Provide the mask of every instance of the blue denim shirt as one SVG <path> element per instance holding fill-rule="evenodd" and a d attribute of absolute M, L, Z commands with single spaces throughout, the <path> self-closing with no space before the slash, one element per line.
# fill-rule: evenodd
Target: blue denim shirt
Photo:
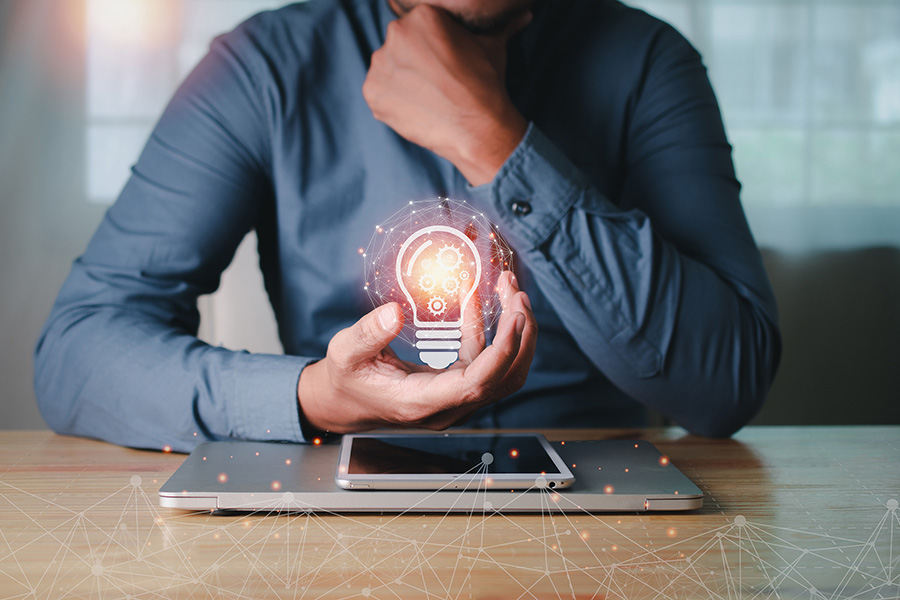
<path fill-rule="evenodd" d="M 475 415 L 472 425 L 514 427 L 601 427 L 641 425 L 648 405 L 693 432 L 727 436 L 751 419 L 768 390 L 781 354 L 775 301 L 739 201 L 739 188 L 717 104 L 699 55 L 675 30 L 644 13 L 607 0 L 537 2 L 534 21 L 510 41 L 507 85 L 513 101 L 530 123 L 527 134 L 491 183 L 473 189 L 449 161 L 409 142 L 373 117 L 360 92 L 372 52 L 382 45 L 392 13 L 386 0 L 314 0 L 256 16 L 214 42 L 208 55 L 180 87 L 151 136 L 123 192 L 72 269 L 37 344 L 35 384 L 40 410 L 53 430 L 139 447 L 187 450 L 208 439 L 304 440 L 296 393 L 299 374 L 310 361 L 323 357 L 330 337 L 370 310 L 357 248 L 367 244 L 374 225 L 410 201 L 445 196 L 477 205 L 500 229 L 516 253 L 520 285 L 530 295 L 540 329 L 535 359 L 524 389 Z M 198 340 L 197 297 L 214 291 L 239 242 L 253 228 L 258 234 L 261 266 L 286 355 L 256 355 L 208 345 Z M 531 212 L 512 210 L 515 202 L 531 204 Z"/>

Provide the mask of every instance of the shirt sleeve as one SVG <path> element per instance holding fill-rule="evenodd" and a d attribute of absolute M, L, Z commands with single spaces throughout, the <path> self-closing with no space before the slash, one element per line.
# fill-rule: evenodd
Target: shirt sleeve
<path fill-rule="evenodd" d="M 750 420 L 764 400 L 781 356 L 775 299 L 739 201 L 739 188 L 717 103 L 698 53 L 670 27 L 651 50 L 642 84 L 628 117 L 625 184 L 620 198 L 608 198 L 533 124 L 490 186 L 490 214 L 585 355 L 619 388 L 693 432 L 711 436 L 728 436 Z"/>
<path fill-rule="evenodd" d="M 35 390 L 41 412 L 49 426 L 57 432 L 99 438 L 127 446 L 188 451 L 201 441 L 229 438 L 302 441 L 297 389 L 298 377 L 310 358 L 254 354 L 210 346 L 196 339 L 199 322 L 197 297 L 215 290 L 242 237 L 255 225 L 263 205 L 272 201 L 267 116 L 252 69 L 240 50 L 249 42 L 235 33 L 215 41 L 208 55 L 181 86 L 156 127 L 117 202 L 109 210 L 83 256 L 76 260 L 38 341 L 35 356 Z"/>

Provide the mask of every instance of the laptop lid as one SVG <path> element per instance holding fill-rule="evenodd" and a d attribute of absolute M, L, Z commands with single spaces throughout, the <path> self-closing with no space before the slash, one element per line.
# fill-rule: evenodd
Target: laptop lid
<path fill-rule="evenodd" d="M 575 476 L 575 483 L 566 490 L 553 490 L 537 486 L 532 490 L 507 490 L 485 487 L 463 491 L 445 490 L 344 490 L 335 483 L 335 472 L 341 450 L 338 444 L 311 445 L 232 441 L 208 442 L 197 447 L 159 491 L 160 506 L 188 510 L 202 510 L 350 512 L 438 512 L 443 513 L 483 511 L 518 512 L 610 512 L 691 510 L 702 506 L 703 493 L 650 443 L 641 440 L 550 442 Z"/>

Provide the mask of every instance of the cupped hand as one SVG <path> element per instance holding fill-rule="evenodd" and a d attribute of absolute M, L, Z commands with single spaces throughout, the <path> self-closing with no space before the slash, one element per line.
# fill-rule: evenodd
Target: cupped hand
<path fill-rule="evenodd" d="M 438 370 L 399 359 L 388 345 L 403 329 L 402 311 L 397 303 L 390 303 L 373 310 L 353 325 L 339 332 L 332 338 L 325 358 L 306 367 L 302 372 L 298 386 L 298 399 L 307 422 L 319 429 L 341 433 L 362 431 L 379 427 L 414 427 L 440 430 L 465 421 L 477 410 L 518 390 L 524 385 L 535 351 L 537 327 L 527 295 L 519 290 L 510 272 L 504 272 L 498 285 L 503 310 L 493 342 L 490 346 L 484 347 L 484 336 L 477 333 L 464 336 L 459 360 L 447 370 Z"/>

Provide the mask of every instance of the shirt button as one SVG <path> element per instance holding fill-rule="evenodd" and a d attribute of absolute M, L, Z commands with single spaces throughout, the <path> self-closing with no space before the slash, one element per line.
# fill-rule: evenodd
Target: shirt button
<path fill-rule="evenodd" d="M 519 216 L 526 216 L 532 212 L 532 206 L 530 202 L 522 200 L 513 201 L 510 207 L 513 213 Z"/>

